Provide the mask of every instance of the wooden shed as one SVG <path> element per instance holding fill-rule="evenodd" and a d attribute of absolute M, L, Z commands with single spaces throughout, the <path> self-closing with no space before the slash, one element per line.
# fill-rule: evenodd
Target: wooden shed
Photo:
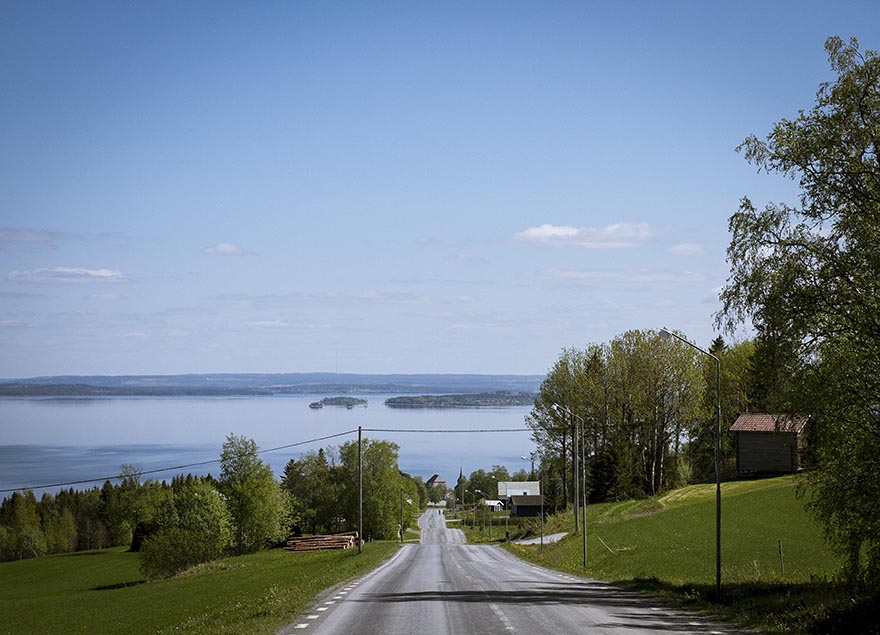
<path fill-rule="evenodd" d="M 514 517 L 527 517 L 540 516 L 543 502 L 543 496 L 539 495 L 514 495 L 510 497 L 510 515 Z"/>
<path fill-rule="evenodd" d="M 752 474 L 779 474 L 796 472 L 801 466 L 801 455 L 806 445 L 805 430 L 808 420 L 806 416 L 756 413 L 741 414 L 730 429 L 735 434 L 737 470 L 739 475 Z"/>

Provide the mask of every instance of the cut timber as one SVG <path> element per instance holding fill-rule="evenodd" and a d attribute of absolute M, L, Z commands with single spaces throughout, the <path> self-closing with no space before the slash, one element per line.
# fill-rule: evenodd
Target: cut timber
<path fill-rule="evenodd" d="M 306 551 L 336 549 L 347 549 L 357 545 L 358 536 L 357 532 L 348 532 L 344 533 L 331 535 L 318 535 L 302 537 L 292 537 L 288 539 L 286 549 L 290 551 Z"/>

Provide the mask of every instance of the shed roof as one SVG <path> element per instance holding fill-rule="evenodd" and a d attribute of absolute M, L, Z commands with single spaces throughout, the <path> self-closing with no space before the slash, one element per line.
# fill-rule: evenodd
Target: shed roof
<path fill-rule="evenodd" d="M 511 503 L 518 506 L 541 506 L 543 498 L 541 495 L 515 495 L 510 497 Z"/>
<path fill-rule="evenodd" d="M 798 415 L 755 413 L 742 413 L 729 430 L 736 432 L 790 432 L 801 433 L 808 420 L 808 416 Z"/>

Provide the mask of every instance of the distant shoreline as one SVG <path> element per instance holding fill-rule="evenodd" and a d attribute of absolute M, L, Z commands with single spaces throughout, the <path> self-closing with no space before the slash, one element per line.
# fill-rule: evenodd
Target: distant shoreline
<path fill-rule="evenodd" d="M 393 394 L 406 395 L 471 395 L 536 393 L 544 376 L 529 375 L 368 375 L 321 373 L 292 373 L 288 374 L 216 374 L 161 376 L 64 376 L 18 379 L 0 383 L 0 397 L 246 397 L 300 395 Z"/>
<path fill-rule="evenodd" d="M 498 392 L 494 393 L 457 394 L 449 395 L 429 395 L 393 397 L 385 400 L 385 406 L 393 408 L 475 408 L 525 406 L 532 406 L 537 395 L 534 393 L 513 393 Z"/>

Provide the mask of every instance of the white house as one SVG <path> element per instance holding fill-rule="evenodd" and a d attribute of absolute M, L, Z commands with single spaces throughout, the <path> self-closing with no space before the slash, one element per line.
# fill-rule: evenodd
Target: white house
<path fill-rule="evenodd" d="M 504 500 L 508 499 L 512 496 L 540 496 L 540 481 L 505 482 L 499 480 L 498 485 L 498 495 L 500 499 Z"/>

